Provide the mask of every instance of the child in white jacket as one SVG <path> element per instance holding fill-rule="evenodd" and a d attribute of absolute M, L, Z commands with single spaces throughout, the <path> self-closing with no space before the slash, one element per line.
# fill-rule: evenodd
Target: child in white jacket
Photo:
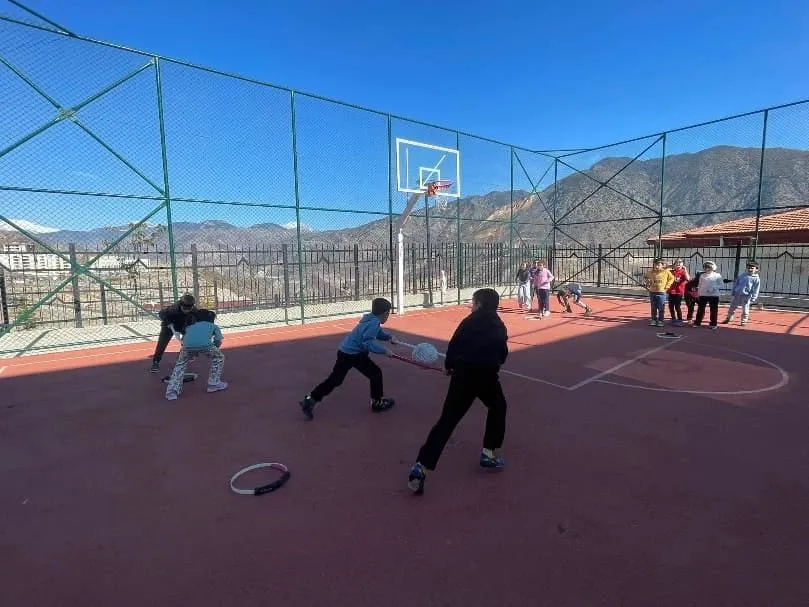
<path fill-rule="evenodd" d="M 703 321 L 706 305 L 710 310 L 710 328 L 715 331 L 718 327 L 718 309 L 721 290 L 725 282 L 721 274 L 716 271 L 716 264 L 711 261 L 706 261 L 703 265 L 703 273 L 700 274 L 698 290 L 699 294 L 696 317 L 693 324 L 694 327 L 699 327 Z"/>

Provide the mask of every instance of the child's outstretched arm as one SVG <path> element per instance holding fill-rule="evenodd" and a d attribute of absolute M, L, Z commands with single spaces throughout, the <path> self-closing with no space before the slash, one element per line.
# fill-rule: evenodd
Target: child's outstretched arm
<path fill-rule="evenodd" d="M 380 327 L 380 328 L 377 334 L 376 339 L 382 341 L 388 341 L 394 345 L 398 343 L 398 340 L 391 334 L 385 331 Z"/>
<path fill-rule="evenodd" d="M 761 282 L 760 278 L 755 281 L 753 287 L 751 291 L 751 301 L 755 303 L 758 299 L 760 290 Z"/>
<path fill-rule="evenodd" d="M 378 336 L 381 331 L 381 328 L 370 326 L 365 328 L 362 335 L 362 341 L 364 346 L 367 351 L 378 354 L 391 356 L 392 352 L 378 343 L 377 342 Z"/>

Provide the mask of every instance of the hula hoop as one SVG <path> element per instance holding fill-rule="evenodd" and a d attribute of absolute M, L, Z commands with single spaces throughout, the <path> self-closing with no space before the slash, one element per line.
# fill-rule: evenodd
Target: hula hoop
<path fill-rule="evenodd" d="M 657 337 L 664 339 L 681 339 L 682 335 L 672 332 L 658 332 Z"/>
<path fill-rule="evenodd" d="M 230 486 L 233 492 L 242 495 L 252 495 L 257 496 L 272 492 L 284 486 L 290 478 L 291 474 L 286 466 L 280 463 L 260 463 L 245 467 L 233 475 L 230 481 Z M 239 477 L 248 472 L 264 468 L 270 468 L 283 472 L 280 478 L 268 484 L 250 489 L 240 489 L 235 487 L 234 483 Z"/>

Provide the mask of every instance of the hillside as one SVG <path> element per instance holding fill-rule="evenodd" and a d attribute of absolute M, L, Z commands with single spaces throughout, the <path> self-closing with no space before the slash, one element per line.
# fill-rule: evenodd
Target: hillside
<path fill-rule="evenodd" d="M 601 182 L 610 179 L 609 187 L 598 190 L 598 183 L 582 174 L 574 173 L 558 180 L 556 214 L 559 223 L 558 244 L 589 243 L 620 244 L 651 224 L 635 241 L 640 242 L 658 230 L 655 218 L 660 202 L 661 158 L 636 161 L 613 177 L 631 158 L 605 158 L 589 168 L 586 173 Z M 725 211 L 756 207 L 761 151 L 757 149 L 721 146 L 694 153 L 667 156 L 665 160 L 665 190 L 663 194 L 664 232 L 732 219 L 741 216 Z M 458 226 L 456 215 L 460 207 L 460 240 L 464 242 L 509 242 L 509 226 L 503 223 L 511 217 L 510 202 L 514 200 L 515 241 L 536 244 L 548 244 L 552 220 L 545 207 L 552 206 L 554 189 L 552 185 L 537 196 L 524 191 L 493 192 L 480 196 L 471 196 L 430 210 L 430 233 L 432 242 L 456 241 Z M 238 227 L 222 221 L 206 221 L 199 223 L 178 222 L 173 225 L 177 250 L 189 250 L 191 243 L 203 250 L 215 250 L 226 247 L 249 248 L 296 242 L 296 230 L 272 223 Z M 762 191 L 762 206 L 783 206 L 804 204 L 809 200 L 809 151 L 774 148 L 767 150 Z M 306 244 L 336 245 L 388 243 L 390 235 L 388 217 L 383 217 L 359 227 L 327 231 L 302 230 L 302 238 Z M 84 231 L 51 230 L 38 234 L 48 242 L 93 247 L 117 237 L 119 230 L 103 229 Z M 412 216 L 403 230 L 409 242 L 426 242 L 426 222 L 423 216 Z M 0 243 L 26 240 L 0 226 Z M 648 207 L 632 202 L 627 196 Z"/>

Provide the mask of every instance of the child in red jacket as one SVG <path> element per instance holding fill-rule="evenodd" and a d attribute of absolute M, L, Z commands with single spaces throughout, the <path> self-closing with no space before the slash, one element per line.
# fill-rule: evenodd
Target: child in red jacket
<path fill-rule="evenodd" d="M 687 285 L 690 280 L 689 273 L 685 267 L 682 259 L 676 259 L 671 271 L 674 276 L 675 280 L 668 292 L 668 304 L 671 324 L 678 326 L 684 326 L 681 305 L 686 292 Z"/>

